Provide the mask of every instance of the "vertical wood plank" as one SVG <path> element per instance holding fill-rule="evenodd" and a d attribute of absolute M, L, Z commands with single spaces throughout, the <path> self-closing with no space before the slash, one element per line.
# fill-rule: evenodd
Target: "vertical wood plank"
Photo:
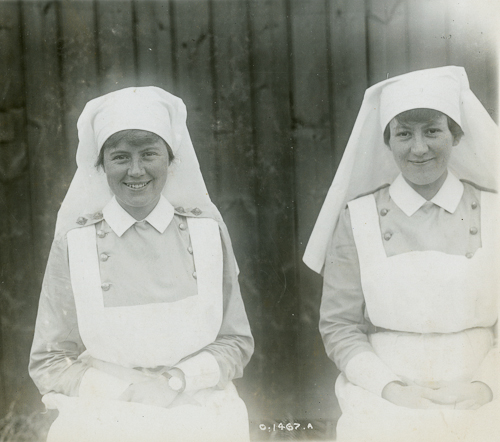
<path fill-rule="evenodd" d="M 7 199 L 8 187 L 7 175 L 9 171 L 9 156 L 5 155 L 6 142 L 12 141 L 15 137 L 14 128 L 12 124 L 12 115 L 8 112 L 10 107 L 23 107 L 22 92 L 22 76 L 18 76 L 20 69 L 20 61 L 17 55 L 21 52 L 19 42 L 16 41 L 17 28 L 19 24 L 18 19 L 18 5 L 11 3 L 0 3 L 0 58 L 4 61 L 0 66 L 0 84 L 5 85 L 0 101 L 0 164 L 1 168 L 0 195 L 0 213 L 8 214 L 8 203 Z M 0 411 L 2 415 L 7 412 L 8 406 L 12 398 L 9 389 L 10 385 L 17 380 L 11 378 L 15 362 L 9 349 L 11 336 L 11 329 L 7 312 L 9 308 L 9 300 L 12 295 L 13 285 L 10 276 L 12 269 L 10 246 L 11 248 L 10 225 L 8 217 L 1 215 L 0 220 Z"/>
<path fill-rule="evenodd" d="M 99 77 L 101 94 L 136 85 L 136 71 L 135 60 L 136 52 L 133 19 L 133 4 L 131 0 L 98 0 L 96 4 L 99 58 Z"/>
<path fill-rule="evenodd" d="M 329 74 L 330 76 L 328 33 L 329 26 L 326 2 L 314 0 L 291 0 L 291 27 L 293 82 L 292 87 L 293 109 L 293 130 L 295 161 L 295 195 L 297 215 L 298 252 L 301 257 L 332 179 L 334 164 L 329 113 L 333 98 L 330 89 Z M 337 406 L 333 392 L 333 383 L 337 373 L 333 364 L 326 355 L 318 329 L 322 282 L 322 278 L 303 265 L 299 265 L 300 327 L 298 353 L 301 363 L 297 367 L 299 379 L 297 387 L 300 399 L 299 418 L 306 418 L 311 415 L 316 418 L 331 419 Z"/>
<path fill-rule="evenodd" d="M 195 0 L 190 1 L 176 0 L 171 3 L 173 9 L 175 32 L 175 59 L 177 84 L 175 90 L 177 95 L 183 99 L 187 107 L 188 113 L 188 127 L 200 164 L 201 169 L 210 195 L 216 200 L 217 182 L 216 147 L 213 129 L 215 124 L 214 111 L 214 89 L 211 59 L 212 55 L 212 36 L 210 26 L 210 2 Z"/>
<path fill-rule="evenodd" d="M 135 3 L 136 19 L 136 36 L 138 71 L 138 83 L 142 86 L 147 86 L 154 85 L 163 88 L 169 92 L 173 92 L 175 84 L 174 73 L 174 48 L 172 40 L 173 33 L 172 22 L 172 8 L 169 0 L 151 2 L 147 1 L 139 1 Z"/>
<path fill-rule="evenodd" d="M 0 19 L 2 25 L 0 29 L 0 58 L 2 62 L 0 65 L 1 84 L 0 105 L 0 110 L 4 110 L 8 108 L 19 108 L 24 106 L 24 96 L 23 92 L 24 84 L 22 75 L 19 75 L 22 70 L 22 60 L 19 56 L 22 52 L 20 37 L 19 33 L 20 25 L 18 15 L 19 5 L 14 2 L 4 2 L 0 2 Z"/>
<path fill-rule="evenodd" d="M 263 332 L 262 352 L 265 356 L 264 364 L 266 377 L 261 388 L 267 393 L 259 411 L 264 416 L 278 418 L 290 414 L 296 416 L 298 407 L 296 386 L 297 372 L 292 369 L 297 363 L 298 302 L 296 280 L 296 267 L 299 261 L 295 251 L 294 172 L 293 144 L 291 139 L 289 37 L 286 18 L 288 13 L 286 1 L 249 1 L 251 32 L 252 98 L 254 125 L 254 138 L 257 160 L 257 187 L 259 243 L 259 280 L 262 303 L 262 314 L 260 326 Z"/>
<path fill-rule="evenodd" d="M 62 49 L 61 57 L 62 69 L 62 92 L 64 99 L 64 120 L 68 153 L 72 165 L 75 166 L 75 159 L 78 142 L 77 129 L 77 120 L 87 102 L 98 95 L 98 69 L 95 15 L 94 2 L 90 0 L 61 2 L 60 6 L 61 12 L 61 27 Z"/>
<path fill-rule="evenodd" d="M 229 0 L 215 0 L 212 5 L 214 44 L 214 63 L 216 116 L 215 135 L 218 170 L 217 204 L 223 216 L 232 237 L 233 246 L 240 270 L 239 278 L 241 290 L 251 325 L 256 347 L 254 355 L 245 371 L 244 378 L 238 382 L 239 393 L 246 402 L 251 422 L 258 420 L 256 413 L 266 393 L 260 388 L 264 371 L 261 341 L 265 338 L 256 319 L 262 316 L 261 300 L 258 282 L 258 244 L 257 203 L 255 197 L 255 151 L 252 135 L 252 119 L 248 12 L 246 2 Z"/>
<path fill-rule="evenodd" d="M 331 31 L 330 37 L 332 54 L 331 61 L 332 79 L 333 83 L 332 90 L 334 101 L 331 117 L 333 132 L 333 141 L 335 156 L 335 170 L 338 165 L 342 156 L 361 104 L 364 93 L 368 84 L 367 79 L 367 50 L 366 45 L 365 2 L 352 2 L 348 0 L 336 0 L 331 3 L 330 15 Z"/>
<path fill-rule="evenodd" d="M 449 24 L 447 38 L 449 57 L 449 64 L 463 66 L 468 74 L 471 89 L 476 95 L 496 121 L 498 121 L 498 62 L 500 35 L 498 29 L 498 24 L 500 20 L 500 6 L 497 2 L 481 0 L 476 2 L 469 0 L 462 1 L 454 0 L 448 0 Z"/>
<path fill-rule="evenodd" d="M 60 66 L 59 51 L 60 47 L 58 13 L 58 4 L 54 2 L 21 2 L 23 14 L 23 37 L 25 61 L 25 77 L 29 149 L 33 232 L 34 240 L 34 254 L 36 265 L 35 281 L 40 284 L 53 235 L 57 211 L 64 196 L 71 169 L 70 162 L 65 144 L 65 135 L 63 125 L 63 104 L 60 87 Z"/>
<path fill-rule="evenodd" d="M 1 215 L 0 230 L 0 411 L 2 415 L 15 400 L 18 404 L 17 411 L 34 402 L 38 403 L 39 396 L 34 384 L 30 381 L 27 370 L 29 352 L 38 297 L 33 285 L 33 248 L 31 231 L 30 184 L 28 169 L 28 152 L 26 138 L 26 115 L 22 55 L 20 4 L 16 2 L 1 2 L 0 9 L 0 82 L 3 86 L 0 98 L 0 211 Z"/>
<path fill-rule="evenodd" d="M 408 5 L 406 0 L 369 0 L 367 13 L 368 53 L 368 72 L 369 86 L 388 78 L 408 72 L 409 68 L 409 57 L 408 14 Z"/>
<path fill-rule="evenodd" d="M 409 68 L 411 71 L 447 65 L 446 32 L 446 15 L 447 9 L 446 0 L 408 0 L 408 32 L 410 44 L 409 49 L 409 55 L 410 63 Z"/>

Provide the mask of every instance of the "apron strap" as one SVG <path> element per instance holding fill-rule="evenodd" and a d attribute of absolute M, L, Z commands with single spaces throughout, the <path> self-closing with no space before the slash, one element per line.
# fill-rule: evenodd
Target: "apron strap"
<path fill-rule="evenodd" d="M 492 250 L 495 255 L 497 254 L 499 245 L 500 221 L 499 195 L 491 192 L 481 191 L 480 209 L 481 223 L 481 238 L 482 248 Z"/>
<path fill-rule="evenodd" d="M 81 312 L 88 311 L 93 311 L 95 307 L 104 308 L 101 287 L 101 281 L 99 269 L 99 260 L 96 242 L 95 225 L 88 226 L 74 229 L 68 232 L 67 236 L 68 244 L 69 265 L 71 274 L 71 281 L 77 307 L 77 311 Z"/>
<path fill-rule="evenodd" d="M 220 232 L 218 223 L 214 220 L 210 218 L 192 218 L 188 217 L 187 219 L 193 252 L 195 267 L 197 275 L 198 293 L 199 297 L 212 297 L 221 298 L 223 287 L 223 256 Z"/>
<path fill-rule="evenodd" d="M 373 194 L 372 194 L 350 201 L 348 204 L 354 238 L 360 262 L 365 263 L 382 258 L 386 258 L 386 254 L 384 249 L 375 199 Z"/>

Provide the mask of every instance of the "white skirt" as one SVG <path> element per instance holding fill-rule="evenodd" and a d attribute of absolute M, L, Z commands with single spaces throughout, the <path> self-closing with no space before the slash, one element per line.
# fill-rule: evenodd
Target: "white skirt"
<path fill-rule="evenodd" d="M 425 442 L 429 441 L 450 442 L 500 442 L 500 400 L 495 400 L 476 410 L 456 410 L 445 407 L 438 409 L 412 409 L 398 406 L 372 393 L 349 382 L 342 373 L 337 380 L 335 389 L 342 411 L 342 415 L 337 424 L 337 441 L 342 442 Z M 398 332 L 384 332 L 370 335 L 370 341 L 376 353 L 389 368 L 408 383 L 436 388 L 447 382 L 458 381 L 464 382 L 471 378 L 491 348 L 493 342 L 490 329 L 471 329 L 463 332 L 448 334 L 430 334 L 422 335 Z"/>
<path fill-rule="evenodd" d="M 164 408 L 128 402 L 98 398 L 85 398 L 69 397 L 59 394 L 55 395 L 50 399 L 57 405 L 59 415 L 50 428 L 47 442 L 203 442 L 249 442 L 248 417 L 245 405 L 238 395 L 234 386 L 231 382 L 224 390 L 208 389 L 199 391 L 193 397 L 202 405 L 182 405 L 171 408 Z"/>

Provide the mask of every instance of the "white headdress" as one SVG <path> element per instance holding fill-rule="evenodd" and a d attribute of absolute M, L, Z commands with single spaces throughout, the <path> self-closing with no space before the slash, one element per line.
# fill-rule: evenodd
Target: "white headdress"
<path fill-rule="evenodd" d="M 210 200 L 199 166 L 186 124 L 187 110 L 181 99 L 157 87 L 139 87 L 122 89 L 94 99 L 87 103 L 78 121 L 79 143 L 76 158 L 78 167 L 58 214 L 56 228 L 56 234 L 64 233 L 75 225 L 76 219 L 81 215 L 101 211 L 113 196 L 107 182 L 106 176 L 102 168 L 97 169 L 95 165 L 102 145 L 110 135 L 125 129 L 138 129 L 152 132 L 162 137 L 171 147 L 176 158 L 169 168 L 163 194 L 174 207 L 198 208 L 213 217 L 220 220 L 220 214 Z"/>
<path fill-rule="evenodd" d="M 357 118 L 343 156 L 308 243 L 303 260 L 310 268 L 319 273 L 323 270 L 327 248 L 340 214 L 347 202 L 361 194 L 373 191 L 381 185 L 392 182 L 400 172 L 390 151 L 384 143 L 383 132 L 386 126 L 395 116 L 404 111 L 416 108 L 429 108 L 443 112 L 460 124 L 464 133 L 459 145 L 455 147 L 450 160 L 449 167 L 458 178 L 472 181 L 477 184 L 489 188 L 497 188 L 499 130 L 485 109 L 470 89 L 466 73 L 463 67 L 450 66 L 417 71 L 383 81 L 367 89 Z"/>

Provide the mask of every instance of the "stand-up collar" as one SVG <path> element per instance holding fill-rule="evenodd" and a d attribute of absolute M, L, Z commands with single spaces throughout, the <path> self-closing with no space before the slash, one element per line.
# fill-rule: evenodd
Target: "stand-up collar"
<path fill-rule="evenodd" d="M 407 216 L 411 216 L 423 206 L 427 201 L 408 184 L 401 173 L 391 185 L 389 189 L 390 196 L 395 203 Z M 448 171 L 447 178 L 438 192 L 430 201 L 449 212 L 454 213 L 462 197 L 464 190 L 464 186 L 455 175 Z"/>
<path fill-rule="evenodd" d="M 102 212 L 104 218 L 114 232 L 120 237 L 133 225 L 138 221 L 134 218 L 120 206 L 115 197 L 113 197 L 105 207 Z M 174 209 L 165 197 L 161 196 L 157 205 L 144 220 L 153 226 L 159 233 L 163 233 L 170 223 L 174 215 Z"/>

